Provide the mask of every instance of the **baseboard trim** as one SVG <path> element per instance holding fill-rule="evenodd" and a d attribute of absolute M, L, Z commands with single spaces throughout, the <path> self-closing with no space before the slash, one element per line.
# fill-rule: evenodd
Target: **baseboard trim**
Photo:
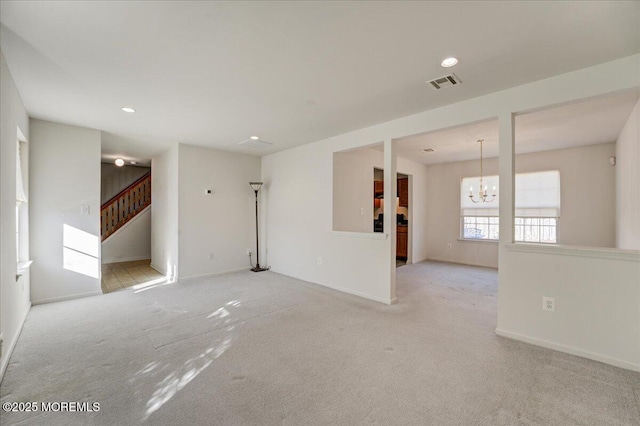
<path fill-rule="evenodd" d="M 364 298 L 370 300 L 388 305 L 391 305 L 397 302 L 397 298 L 389 299 L 381 298 L 364 293 L 342 287 L 325 284 L 309 281 L 303 278 L 293 277 L 317 285 L 345 293 Z M 282 275 L 287 275 L 286 273 Z"/>
<path fill-rule="evenodd" d="M 139 256 L 121 259 L 113 259 L 108 261 L 102 262 L 103 266 L 105 264 L 110 264 L 126 262 L 142 260 L 150 259 L 150 255 L 146 255 L 144 256 Z"/>
<path fill-rule="evenodd" d="M 178 277 L 178 281 L 198 279 L 198 278 L 211 277 L 219 276 L 224 275 L 241 272 L 243 271 L 247 271 L 251 269 L 251 267 L 247 266 L 247 267 L 219 272 L 203 274 L 199 275 L 195 275 L 184 277 Z"/>
<path fill-rule="evenodd" d="M 89 297 L 103 294 L 101 290 L 90 292 L 70 295 L 64 296 L 55 297 L 46 299 L 41 299 L 31 301 L 33 305 L 38 305 L 47 303 L 51 303 L 69 300 L 80 298 Z"/>
<path fill-rule="evenodd" d="M 313 283 L 319 285 L 335 290 L 360 297 L 374 301 L 388 305 L 391 305 L 397 302 L 397 298 L 390 299 L 380 298 L 368 294 L 345 288 L 341 287 L 328 285 L 327 284 Z"/>
<path fill-rule="evenodd" d="M 161 268 L 157 266 L 152 263 L 151 262 L 149 266 L 156 271 L 165 276 L 167 272 L 166 269 Z"/>
<path fill-rule="evenodd" d="M 2 352 L 4 352 L 5 356 L 0 367 L 0 382 L 2 381 L 5 372 L 8 366 L 10 358 L 17 343 L 21 334 L 24 324 L 32 306 L 32 302 L 29 302 L 25 313 L 21 321 L 16 334 L 13 340 L 6 346 L 6 350 Z"/>
<path fill-rule="evenodd" d="M 622 360 L 615 358 L 565 345 L 559 344 L 549 341 L 512 332 L 498 328 L 496 328 L 495 333 L 500 336 L 519 341 L 535 345 L 581 357 L 601 362 L 629 370 L 640 372 L 640 364 Z"/>
<path fill-rule="evenodd" d="M 433 261 L 458 264 L 472 266 L 482 267 L 494 269 L 499 269 L 497 268 L 499 267 L 490 265 L 473 262 L 466 262 L 449 259 L 436 258 L 432 257 L 429 257 L 424 260 L 427 261 Z"/>

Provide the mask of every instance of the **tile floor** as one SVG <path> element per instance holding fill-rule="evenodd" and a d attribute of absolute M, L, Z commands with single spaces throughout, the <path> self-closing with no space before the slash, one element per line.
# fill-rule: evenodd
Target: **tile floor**
<path fill-rule="evenodd" d="M 102 290 L 104 294 L 124 289 L 133 286 L 164 278 L 163 275 L 150 267 L 150 259 L 145 259 L 136 261 L 106 264 L 102 264 Z"/>

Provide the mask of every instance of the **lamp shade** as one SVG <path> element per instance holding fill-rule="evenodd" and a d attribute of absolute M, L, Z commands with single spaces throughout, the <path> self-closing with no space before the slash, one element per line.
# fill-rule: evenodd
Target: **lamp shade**
<path fill-rule="evenodd" d="M 252 189 L 257 192 L 261 187 L 263 184 L 263 182 L 251 182 L 249 183 Z"/>

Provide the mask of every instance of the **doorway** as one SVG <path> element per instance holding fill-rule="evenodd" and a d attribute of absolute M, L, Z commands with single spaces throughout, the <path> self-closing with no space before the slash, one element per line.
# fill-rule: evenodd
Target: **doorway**
<path fill-rule="evenodd" d="M 410 226 L 410 176 L 402 173 L 397 173 L 397 194 L 395 210 L 396 220 L 396 267 L 404 266 L 405 264 L 410 263 L 410 241 L 411 237 Z M 373 173 L 373 187 L 374 191 L 373 210 L 373 232 L 384 232 L 384 171 L 378 168 L 374 168 Z"/>

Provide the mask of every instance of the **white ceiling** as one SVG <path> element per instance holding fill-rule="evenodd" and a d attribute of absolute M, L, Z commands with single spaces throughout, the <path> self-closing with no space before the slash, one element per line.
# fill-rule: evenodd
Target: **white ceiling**
<path fill-rule="evenodd" d="M 515 149 L 517 154 L 569 148 L 595 144 L 615 142 L 640 96 L 640 90 L 631 90 L 626 92 L 609 95 L 515 116 Z M 434 164 L 475 159 L 479 158 L 480 148 L 476 140 L 483 139 L 483 154 L 485 158 L 498 157 L 498 121 L 495 119 L 400 139 L 395 150 L 398 156 L 425 164 Z M 423 152 L 430 147 L 434 152 Z M 380 145 L 375 149 L 384 150 Z"/>
<path fill-rule="evenodd" d="M 103 144 L 104 155 L 148 158 L 179 142 L 262 155 L 458 101 L 640 52 L 638 32 L 640 2 L 269 2 L 75 2 L 2 2 L 0 7 L 1 47 L 30 116 L 108 131 Z M 424 82 L 449 72 L 438 65 L 443 58 L 454 55 L 461 61 L 453 70 L 464 84 L 437 92 Z M 273 149 L 257 153 L 235 145 L 253 135 L 274 143 Z M 136 108 L 135 115 L 121 112 L 122 105 Z"/>

